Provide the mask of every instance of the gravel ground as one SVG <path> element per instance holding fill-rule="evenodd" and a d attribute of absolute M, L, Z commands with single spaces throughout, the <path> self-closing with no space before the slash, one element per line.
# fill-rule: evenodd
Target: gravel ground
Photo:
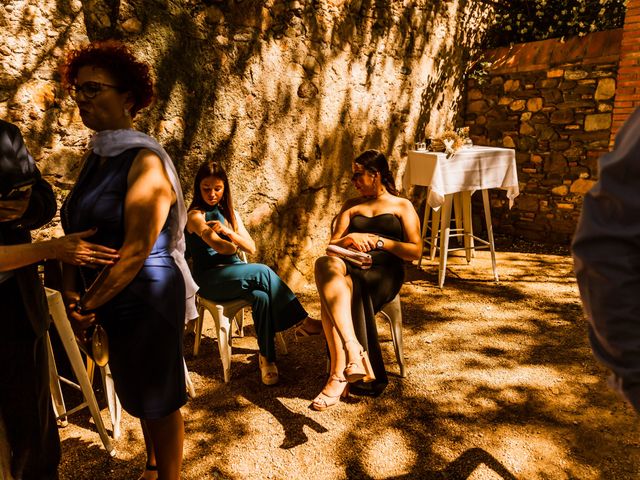
<path fill-rule="evenodd" d="M 558 255 L 514 252 L 498 253 L 499 283 L 493 283 L 488 255 L 482 252 L 468 266 L 462 258 L 451 258 L 444 290 L 435 286 L 437 271 L 433 263 L 409 268 L 402 295 L 407 378 L 399 377 L 388 328 L 381 320 L 379 330 L 391 383 L 378 399 L 352 397 L 326 412 L 314 412 L 308 406 L 324 384 L 324 343 L 318 339 L 296 344 L 290 331 L 285 334 L 290 353 L 278 357 L 282 383 L 274 387 L 262 387 L 257 369 L 257 345 L 249 324 L 245 337 L 234 340 L 231 383 L 223 384 L 220 359 L 209 319 L 199 357 L 192 357 L 193 337 L 186 337 L 187 363 L 198 394 L 185 408 L 186 434 L 183 473 L 184 479 L 315 479 L 629 479 L 640 478 L 640 427 L 635 413 L 606 387 L 606 373 L 591 356 L 570 257 L 565 253 Z M 68 426 L 60 430 L 63 454 L 61 479 L 136 479 L 145 462 L 141 433 L 136 420 L 124 414 L 116 458 L 108 458 L 85 410 L 71 416 Z M 312 286 L 298 293 L 310 312 L 317 317 L 320 303 Z M 67 392 L 71 404 L 74 392 Z"/>

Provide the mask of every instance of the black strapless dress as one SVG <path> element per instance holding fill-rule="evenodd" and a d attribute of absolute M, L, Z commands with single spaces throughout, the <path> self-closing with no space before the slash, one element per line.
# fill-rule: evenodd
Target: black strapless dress
<path fill-rule="evenodd" d="M 354 328 L 357 338 L 369 355 L 376 378 L 374 382 L 368 383 L 358 382 L 352 385 L 349 391 L 355 394 L 377 396 L 383 392 L 388 382 L 377 333 L 375 315 L 383 305 L 391 301 L 398 293 L 404 281 L 404 260 L 384 250 L 374 250 L 368 253 L 372 254 L 373 266 L 365 271 L 347 263 L 347 269 L 353 280 L 353 287 L 352 315 Z M 371 217 L 356 215 L 352 217 L 348 229 L 348 233 L 372 233 L 380 236 L 402 242 L 404 238 L 402 222 L 398 217 L 392 214 L 382 214 Z"/>

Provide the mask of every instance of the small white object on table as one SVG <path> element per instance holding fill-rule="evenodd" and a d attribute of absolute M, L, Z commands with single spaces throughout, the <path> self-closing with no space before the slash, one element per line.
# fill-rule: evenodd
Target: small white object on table
<path fill-rule="evenodd" d="M 489 199 L 487 189 L 498 188 L 506 190 L 510 209 L 514 200 L 519 194 L 515 153 L 513 149 L 477 146 L 460 149 L 448 159 L 446 153 L 411 150 L 408 154 L 408 160 L 403 180 L 404 186 L 419 185 L 429 187 L 422 231 L 423 239 L 426 232 L 430 207 L 434 210 L 434 222 L 439 216 L 440 224 L 440 246 L 439 285 L 442 289 L 446 270 L 447 253 L 458 249 L 449 249 L 451 206 L 456 199 L 454 195 L 461 200 L 456 209 L 461 211 L 465 251 L 468 263 L 474 248 L 474 239 L 490 249 L 495 280 L 498 281 L 495 257 L 495 248 L 491 220 Z M 473 235 L 471 224 L 471 195 L 477 190 L 482 191 L 483 203 L 488 236 L 488 242 Z M 431 258 L 435 256 L 435 241 L 437 234 L 432 227 L 431 246 Z M 456 215 L 458 223 L 460 215 Z"/>

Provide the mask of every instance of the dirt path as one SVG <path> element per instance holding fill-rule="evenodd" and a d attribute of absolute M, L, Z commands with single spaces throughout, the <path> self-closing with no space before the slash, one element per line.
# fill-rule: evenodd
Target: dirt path
<path fill-rule="evenodd" d="M 323 413 L 308 409 L 311 399 L 323 388 L 325 359 L 323 341 L 316 340 L 296 345 L 290 333 L 285 334 L 290 354 L 280 357 L 281 385 L 262 387 L 257 370 L 257 346 L 249 326 L 246 338 L 234 340 L 231 384 L 223 384 L 216 342 L 208 329 L 198 358 L 191 357 L 193 338 L 186 339 L 187 362 L 199 396 L 185 407 L 186 435 L 183 475 L 185 479 L 412 479 L 640 479 L 640 427 L 635 413 L 606 388 L 606 372 L 596 364 L 590 353 L 570 257 L 563 255 L 499 253 L 500 285 L 491 281 L 489 259 L 482 253 L 469 265 L 454 258 L 443 291 L 434 286 L 437 270 L 429 264 L 423 272 L 411 267 L 402 294 L 407 378 L 400 379 L 387 325 L 378 323 L 391 381 L 384 394 L 376 399 L 355 397 Z M 108 459 L 85 412 L 74 414 L 68 427 L 60 430 L 63 448 L 61 479 L 135 479 L 145 462 L 139 425 L 125 413 L 122 438 L 117 441 L 117 458 Z M 302 301 L 316 316 L 320 307 L 313 288 L 301 292 Z"/>

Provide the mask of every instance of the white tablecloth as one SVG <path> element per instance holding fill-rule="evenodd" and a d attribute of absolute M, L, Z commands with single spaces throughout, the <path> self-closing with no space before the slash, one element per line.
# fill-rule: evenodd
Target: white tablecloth
<path fill-rule="evenodd" d="M 443 204 L 445 195 L 465 191 L 472 191 L 493 188 L 500 188 L 506 190 L 509 201 L 509 206 L 513 207 L 513 201 L 519 194 L 515 153 L 514 149 L 477 146 L 460 149 L 450 158 L 446 158 L 446 153 L 420 151 L 409 151 L 408 160 L 403 179 L 404 187 L 408 189 L 411 185 L 431 186 L 427 201 L 430 206 L 437 209 Z"/>

